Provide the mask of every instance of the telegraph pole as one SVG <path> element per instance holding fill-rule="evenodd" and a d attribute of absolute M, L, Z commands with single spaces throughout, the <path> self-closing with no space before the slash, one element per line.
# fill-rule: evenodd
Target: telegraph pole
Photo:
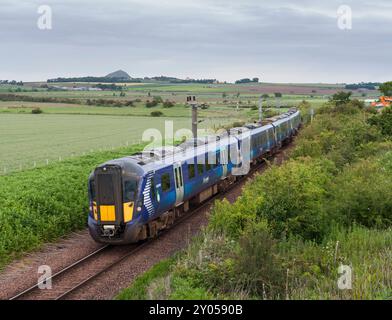
<path fill-rule="evenodd" d="M 263 98 L 264 97 L 260 96 L 259 101 L 259 121 L 261 125 L 263 118 Z"/>
<path fill-rule="evenodd" d="M 191 106 L 192 110 L 192 129 L 193 137 L 196 144 L 198 125 L 198 105 L 195 96 L 188 96 L 187 99 L 187 103 Z"/>

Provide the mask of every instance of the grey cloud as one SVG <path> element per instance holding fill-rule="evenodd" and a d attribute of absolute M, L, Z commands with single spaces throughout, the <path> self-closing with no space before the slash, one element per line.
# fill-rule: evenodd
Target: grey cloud
<path fill-rule="evenodd" d="M 298 0 L 294 1 L 218 0 L 159 0 L 65 1 L 48 0 L 44 2 L 53 8 L 53 31 L 40 31 L 36 26 L 38 15 L 36 11 L 41 1 L 18 1 L 2 0 L 0 15 L 0 39 L 2 46 L 0 53 L 0 78 L 36 80 L 60 76 L 101 75 L 121 67 L 134 76 L 147 76 L 163 74 L 176 76 L 209 77 L 232 81 L 243 76 L 260 76 L 264 81 L 317 82 L 385 81 L 389 75 L 387 71 L 391 49 L 392 4 L 387 0 L 370 1 L 360 0 L 332 1 Z M 351 5 L 354 13 L 353 30 L 342 31 L 337 28 L 336 11 L 340 4 Z"/>

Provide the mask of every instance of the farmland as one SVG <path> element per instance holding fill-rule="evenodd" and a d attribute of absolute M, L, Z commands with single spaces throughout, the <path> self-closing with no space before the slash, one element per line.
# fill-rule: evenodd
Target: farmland
<path fill-rule="evenodd" d="M 156 128 L 162 131 L 165 120 L 173 119 L 176 128 L 190 128 L 191 109 L 184 103 L 188 94 L 197 95 L 198 101 L 207 107 L 199 110 L 200 128 L 213 128 L 238 121 L 251 121 L 258 118 L 258 99 L 261 94 L 269 95 L 264 100 L 264 109 L 277 113 L 299 105 L 304 100 L 308 100 L 315 109 L 327 101 L 330 94 L 342 89 L 342 85 L 270 84 L 247 84 L 243 85 L 225 84 L 170 84 L 164 83 L 124 84 L 122 92 L 108 90 L 100 91 L 60 90 L 50 90 L 41 83 L 28 83 L 23 86 L 0 85 L 0 174 L 23 170 L 72 157 L 96 150 L 112 149 L 139 141 L 145 128 Z M 162 101 L 172 101 L 172 106 L 165 108 L 161 102 L 151 108 L 146 108 L 146 103 L 158 97 Z M 59 83 L 55 85 L 72 88 L 94 85 L 86 83 Z M 152 111 L 162 113 L 160 118 L 151 118 Z M 40 109 L 42 114 L 32 115 L 34 109 Z M 276 99 L 275 92 L 280 92 L 283 96 Z"/>
<path fill-rule="evenodd" d="M 46 164 L 46 159 L 50 162 L 73 157 L 88 152 L 100 150 L 106 150 L 136 143 L 142 139 L 142 134 L 145 129 L 152 128 L 158 129 L 163 135 L 165 122 L 171 118 L 131 117 L 88 115 L 70 115 L 48 114 L 35 115 L 29 114 L 1 114 L 0 119 L 0 135 L 2 139 L 0 146 L 0 167 L 4 174 L 4 167 L 6 172 L 28 168 L 32 168 L 34 164 L 38 166 Z M 226 123 L 230 120 L 226 118 L 218 118 L 216 119 L 207 119 L 200 124 L 204 128 Z M 183 117 L 174 120 L 174 129 L 190 128 L 189 118 Z"/>

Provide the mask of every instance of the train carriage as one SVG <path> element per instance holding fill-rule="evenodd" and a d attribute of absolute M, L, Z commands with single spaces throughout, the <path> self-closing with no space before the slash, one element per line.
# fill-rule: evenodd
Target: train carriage
<path fill-rule="evenodd" d="M 127 157 L 110 161 L 98 166 L 90 176 L 89 185 L 90 211 L 88 221 L 90 233 L 97 242 L 116 244 L 124 244 L 136 242 L 157 235 L 159 231 L 172 225 L 175 219 L 189 211 L 192 206 L 200 204 L 224 189 L 236 180 L 236 169 L 258 160 L 275 151 L 295 135 L 301 124 L 300 112 L 296 110 L 291 110 L 281 116 L 271 119 L 269 123 L 264 125 L 254 124 L 230 130 L 229 134 L 204 140 L 188 141 L 177 147 L 154 149 Z M 239 172 L 244 175 L 249 171 Z"/>

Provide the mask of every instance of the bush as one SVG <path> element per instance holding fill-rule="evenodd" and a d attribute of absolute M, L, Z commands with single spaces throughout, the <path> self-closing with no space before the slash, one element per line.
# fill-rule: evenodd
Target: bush
<path fill-rule="evenodd" d="M 290 235 L 300 236 L 304 239 L 315 240 L 320 241 L 325 234 L 333 217 L 327 215 L 325 211 L 324 206 L 330 185 L 334 166 L 330 161 L 313 161 L 309 158 L 296 161 L 290 161 L 281 167 L 274 167 L 262 176 L 256 178 L 254 183 L 250 185 L 249 192 L 254 195 L 247 199 L 248 203 L 252 199 L 259 199 L 262 197 L 256 210 L 259 219 L 263 218 L 267 220 L 274 237 L 281 238 Z"/>
<path fill-rule="evenodd" d="M 311 125 L 302 130 L 295 150 L 293 154 L 294 158 L 309 156 L 315 158 L 319 158 L 324 157 L 334 162 L 337 168 L 343 168 L 344 165 L 354 162 L 364 145 L 372 142 L 381 141 L 383 138 L 379 130 L 366 123 L 364 114 L 350 115 L 344 115 L 331 112 L 333 113 L 326 113 L 318 114 Z"/>
<path fill-rule="evenodd" d="M 42 114 L 43 112 L 43 110 L 39 108 L 36 108 L 32 109 L 31 113 L 34 114 Z"/>
<path fill-rule="evenodd" d="M 392 225 L 392 171 L 389 165 L 392 161 L 392 153 L 389 153 L 378 161 L 375 159 L 362 160 L 352 166 L 345 168 L 341 174 L 337 176 L 331 191 L 331 201 L 328 206 L 329 210 L 334 216 L 339 217 L 341 224 L 350 227 L 355 223 L 369 228 L 374 227 L 382 228 Z"/>
<path fill-rule="evenodd" d="M 158 104 L 155 100 L 151 101 L 148 100 L 146 103 L 146 108 L 149 108 L 156 107 Z"/>
<path fill-rule="evenodd" d="M 154 100 L 157 104 L 162 103 L 163 103 L 163 100 L 161 96 L 154 96 L 153 98 L 153 102 Z"/>
<path fill-rule="evenodd" d="M 171 101 L 167 100 L 163 103 L 163 108 L 170 108 L 174 107 L 175 103 Z"/>
<path fill-rule="evenodd" d="M 234 261 L 234 271 L 238 276 L 238 282 L 236 287 L 248 292 L 253 296 L 263 297 L 261 299 L 276 299 L 280 298 L 284 295 L 285 279 L 285 273 L 281 266 L 276 246 L 277 241 L 273 239 L 266 228 L 255 225 L 248 230 L 248 231 L 239 241 L 240 246 Z"/>
<path fill-rule="evenodd" d="M 163 115 L 164 114 L 160 111 L 153 111 L 152 113 L 151 111 L 151 116 L 154 117 L 159 117 Z"/>
<path fill-rule="evenodd" d="M 382 111 L 380 115 L 376 115 L 368 119 L 368 123 L 379 128 L 384 135 L 388 136 L 392 136 L 392 107 L 389 107 Z"/>

